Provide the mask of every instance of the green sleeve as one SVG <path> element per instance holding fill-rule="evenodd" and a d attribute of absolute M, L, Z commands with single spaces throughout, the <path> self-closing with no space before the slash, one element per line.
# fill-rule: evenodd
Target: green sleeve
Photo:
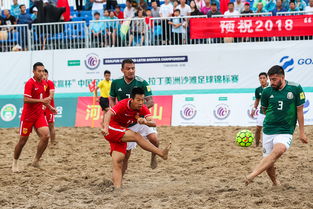
<path fill-rule="evenodd" d="M 150 86 L 149 86 L 148 82 L 144 80 L 143 85 L 145 93 L 145 96 L 152 96 L 152 91 Z"/>
<path fill-rule="evenodd" d="M 268 100 L 269 99 L 268 90 L 266 89 L 264 89 L 261 97 L 261 106 L 265 108 L 267 108 L 269 103 Z"/>
<path fill-rule="evenodd" d="M 300 84 L 297 88 L 296 102 L 296 106 L 300 106 L 304 104 L 305 102 L 305 95 L 303 90 Z"/>
<path fill-rule="evenodd" d="M 255 91 L 255 97 L 256 99 L 260 99 L 262 97 L 260 97 L 258 89 L 260 88 L 256 88 Z"/>
<path fill-rule="evenodd" d="M 110 97 L 115 97 L 116 98 L 117 97 L 116 88 L 116 82 L 114 81 L 112 81 L 110 91 Z"/>

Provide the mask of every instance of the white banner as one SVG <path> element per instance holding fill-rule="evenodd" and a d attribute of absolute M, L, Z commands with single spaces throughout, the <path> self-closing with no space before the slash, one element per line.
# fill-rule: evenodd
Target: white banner
<path fill-rule="evenodd" d="M 57 93 L 75 93 L 79 94 L 88 92 L 88 85 L 93 79 L 102 80 L 104 70 L 111 70 L 113 79 L 122 76 L 121 70 L 121 61 L 126 58 L 133 58 L 136 63 L 136 74 L 147 80 L 150 84 L 154 93 L 158 95 L 221 93 L 251 93 L 258 85 L 258 74 L 263 71 L 267 72 L 272 65 L 280 64 L 285 68 L 286 78 L 299 83 L 304 87 L 313 87 L 313 56 L 312 51 L 313 41 L 291 41 L 289 42 L 245 43 L 177 46 L 109 48 L 70 50 L 43 51 L 14 53 L 3 53 L 0 57 L 0 63 L 5 63 L 1 69 L 1 76 L 6 78 L 5 85 L 1 86 L 0 95 L 21 94 L 23 82 L 27 80 L 31 74 L 31 65 L 35 62 L 39 61 L 43 62 L 49 71 L 51 80 L 55 82 Z M 15 88 L 11 87 L 12 82 L 15 82 Z"/>
<path fill-rule="evenodd" d="M 242 94 L 206 94 L 202 95 L 198 94 L 194 95 L 174 95 L 173 98 L 172 121 L 173 126 L 185 125 L 206 126 L 204 125 L 221 126 L 256 126 L 256 118 L 251 118 L 250 115 L 254 100 L 254 94 L 248 94 L 244 93 Z M 313 93 L 306 93 L 306 102 L 304 105 L 304 109 L 305 125 L 313 125 Z M 257 114 L 259 114 L 257 110 Z"/>

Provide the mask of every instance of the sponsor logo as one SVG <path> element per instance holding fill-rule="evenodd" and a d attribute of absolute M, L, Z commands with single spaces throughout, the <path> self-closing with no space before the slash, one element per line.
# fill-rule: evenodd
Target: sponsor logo
<path fill-rule="evenodd" d="M 310 105 L 310 101 L 308 100 L 306 100 L 304 104 L 304 109 L 303 110 L 304 114 L 308 113 L 309 111 Z"/>
<path fill-rule="evenodd" d="M 293 97 L 294 97 L 292 92 L 288 92 L 287 95 L 288 100 L 289 99 L 293 99 Z"/>
<path fill-rule="evenodd" d="M 288 56 L 285 56 L 281 58 L 279 62 L 283 69 L 287 72 L 289 72 L 293 70 L 294 68 L 294 59 Z"/>
<path fill-rule="evenodd" d="M 11 121 L 16 117 L 17 111 L 16 107 L 12 104 L 8 104 L 4 105 L 1 109 L 0 113 L 1 115 L 1 119 L 4 121 L 9 122 Z"/>
<path fill-rule="evenodd" d="M 57 113 L 55 116 L 55 118 L 62 118 L 63 114 L 63 107 L 62 106 L 58 106 L 56 107 Z"/>
<path fill-rule="evenodd" d="M 225 104 L 220 104 L 216 106 L 214 110 L 214 115 L 217 119 L 222 120 L 226 119 L 230 114 L 231 111 L 230 110 L 229 106 Z"/>
<path fill-rule="evenodd" d="M 69 67 L 76 66 L 80 66 L 80 60 L 68 60 L 67 66 L 68 65 Z"/>
<path fill-rule="evenodd" d="M 122 91 L 121 87 L 120 89 L 119 87 L 118 91 Z"/>
<path fill-rule="evenodd" d="M 196 107 L 194 105 L 190 104 L 187 104 L 183 106 L 180 111 L 181 117 L 186 120 L 190 120 L 194 118 L 196 116 L 197 112 Z"/>
<path fill-rule="evenodd" d="M 305 99 L 305 95 L 304 92 L 301 92 L 300 95 L 300 100 Z"/>
<path fill-rule="evenodd" d="M 23 132 L 22 130 L 23 134 L 26 134 L 28 132 L 28 128 L 23 128 Z"/>
<path fill-rule="evenodd" d="M 97 54 L 91 53 L 90 55 L 89 53 L 86 57 L 85 62 L 85 66 L 90 70 L 94 70 L 98 68 L 100 64 L 100 59 Z"/>
<path fill-rule="evenodd" d="M 274 96 L 272 95 L 268 98 L 274 98 Z"/>

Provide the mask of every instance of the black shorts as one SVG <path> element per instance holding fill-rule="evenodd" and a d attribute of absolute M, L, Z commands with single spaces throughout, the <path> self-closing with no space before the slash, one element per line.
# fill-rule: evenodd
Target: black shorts
<path fill-rule="evenodd" d="M 103 111 L 109 107 L 109 99 L 108 98 L 100 97 L 100 102 L 99 102 L 101 107 Z"/>

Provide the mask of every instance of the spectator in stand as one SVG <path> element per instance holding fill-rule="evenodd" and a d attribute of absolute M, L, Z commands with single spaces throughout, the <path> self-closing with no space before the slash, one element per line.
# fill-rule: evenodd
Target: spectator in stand
<path fill-rule="evenodd" d="M 190 6 L 186 4 L 186 0 L 180 0 L 180 5 L 178 5 L 176 9 L 179 9 L 180 11 L 180 15 L 183 16 L 190 16 L 191 12 L 191 10 Z"/>
<path fill-rule="evenodd" d="M 86 0 L 85 3 L 85 10 L 88 11 L 92 10 L 93 2 L 92 4 L 91 0 Z"/>
<path fill-rule="evenodd" d="M 284 9 L 284 10 L 288 11 L 289 10 L 289 6 L 290 0 L 282 0 L 282 5 Z"/>
<path fill-rule="evenodd" d="M 117 0 L 106 0 L 107 4 L 106 5 L 106 9 L 111 10 L 115 9 L 117 5 L 118 5 Z"/>
<path fill-rule="evenodd" d="M 139 3 L 139 8 L 143 9 L 144 11 L 148 9 L 148 5 L 146 1 L 144 0 L 140 0 Z"/>
<path fill-rule="evenodd" d="M 133 18 L 135 17 L 136 9 L 133 7 L 132 6 L 131 0 L 127 0 L 126 2 L 126 6 L 124 10 L 124 17 L 125 19 L 129 18 Z"/>
<path fill-rule="evenodd" d="M 160 17 L 160 6 L 159 8 L 156 1 L 153 1 L 151 5 L 152 6 L 151 13 L 152 17 L 156 18 L 154 17 Z"/>
<path fill-rule="evenodd" d="M 168 18 L 172 16 L 173 12 L 173 6 L 170 2 L 170 0 L 164 0 L 164 4 L 161 5 L 160 10 L 160 16 L 164 18 Z M 170 32 L 170 28 L 168 23 L 169 19 L 162 19 L 162 24 L 161 22 L 162 28 L 162 36 L 163 44 L 164 44 L 168 43 Z"/>
<path fill-rule="evenodd" d="M 65 7 L 63 8 L 65 8 L 65 12 L 62 15 L 65 22 L 70 21 L 71 17 L 70 19 L 70 8 L 68 0 L 58 0 L 57 3 L 56 7 L 59 8 Z"/>
<path fill-rule="evenodd" d="M 106 20 L 110 18 L 109 15 L 109 10 L 105 9 L 103 12 L 103 17 L 100 19 L 105 20 Z"/>
<path fill-rule="evenodd" d="M 304 11 L 304 10 L 307 5 L 305 1 L 301 0 L 295 0 L 296 7 L 299 8 L 299 11 Z"/>
<path fill-rule="evenodd" d="M 115 7 L 115 11 L 114 12 L 115 16 L 119 19 L 124 19 L 124 14 L 121 10 L 121 9 L 119 5 L 116 5 Z"/>
<path fill-rule="evenodd" d="M 49 0 L 49 4 L 54 5 L 52 6 L 56 6 L 58 0 Z"/>
<path fill-rule="evenodd" d="M 94 17 L 94 13 L 97 12 L 99 13 L 101 17 L 103 16 L 103 12 L 104 4 L 105 0 L 91 0 L 92 4 L 93 2 L 92 9 L 92 14 Z"/>
<path fill-rule="evenodd" d="M 263 7 L 263 3 L 259 2 L 257 6 L 257 11 L 256 9 L 255 13 L 266 13 L 267 12 Z"/>
<path fill-rule="evenodd" d="M 267 2 L 265 1 L 267 0 L 255 0 L 253 4 L 253 6 L 252 10 L 255 11 L 256 11 L 259 3 L 262 3 L 263 5 L 263 7 L 265 7 Z"/>
<path fill-rule="evenodd" d="M 98 47 L 103 45 L 103 34 L 105 30 L 105 27 L 104 22 L 97 20 L 100 20 L 100 14 L 99 12 L 95 12 L 94 15 L 94 20 L 95 20 L 98 22 L 91 22 L 89 28 L 91 32 L 91 41 L 94 46 Z"/>
<path fill-rule="evenodd" d="M 295 2 L 294 1 L 290 1 L 289 5 L 289 9 L 288 12 L 295 12 L 299 11 L 299 8 L 297 8 Z"/>
<path fill-rule="evenodd" d="M 238 11 L 234 10 L 234 4 L 233 2 L 229 2 L 228 5 L 228 11 L 225 12 L 224 15 L 225 18 L 238 18 L 240 17 L 240 13 Z M 230 43 L 234 42 L 234 38 L 232 37 L 225 37 L 224 39 L 224 43 Z"/>
<path fill-rule="evenodd" d="M 33 22 L 36 22 L 38 14 L 38 10 L 37 7 L 33 7 L 32 10 L 31 19 L 32 17 Z"/>
<path fill-rule="evenodd" d="M 0 15 L 0 25 L 4 25 L 4 18 Z M 0 10 L 0 14 L 1 14 L 1 10 Z M 0 8 L 1 9 L 1 8 Z M 1 51 L 1 50 L 0 51 Z"/>
<path fill-rule="evenodd" d="M 209 0 L 205 0 L 205 4 L 204 7 L 201 8 L 200 12 L 204 14 L 207 14 L 211 9 L 211 1 Z"/>
<path fill-rule="evenodd" d="M 51 4 L 50 4 L 48 0 L 43 0 L 44 5 L 43 9 L 44 19 L 45 23 L 56 22 L 60 22 L 62 14 L 66 11 L 66 8 L 64 7 L 58 8 Z M 54 32 L 59 32 L 63 30 L 63 29 L 57 27 L 52 29 L 57 30 Z M 51 32 L 50 30 L 49 32 Z"/>
<path fill-rule="evenodd" d="M 18 0 L 13 0 L 13 5 L 12 5 L 10 10 L 11 14 L 12 15 L 17 18 L 18 18 L 21 12 L 20 7 L 19 3 L 18 5 Z"/>
<path fill-rule="evenodd" d="M 306 6 L 304 11 L 307 13 L 305 14 L 313 14 L 313 0 L 309 0 L 309 4 L 307 7 Z"/>
<path fill-rule="evenodd" d="M 273 16 L 276 16 L 278 12 L 284 12 L 288 11 L 284 9 L 282 4 L 282 0 L 276 0 L 276 6 L 272 12 Z"/>
<path fill-rule="evenodd" d="M 151 0 L 151 4 L 154 2 L 156 2 L 158 7 L 160 7 L 160 0 Z"/>
<path fill-rule="evenodd" d="M 218 9 L 217 5 L 215 2 L 211 4 L 211 10 L 207 13 L 207 17 L 211 18 L 213 15 L 221 15 L 221 13 Z"/>
<path fill-rule="evenodd" d="M 234 4 L 233 2 L 229 2 L 228 5 L 228 12 L 227 10 L 224 14 L 224 17 L 227 18 L 240 17 L 240 13 L 234 9 Z"/>
<path fill-rule="evenodd" d="M 249 14 L 254 12 L 250 9 L 250 3 L 249 2 L 245 2 L 243 12 L 242 10 L 241 14 Z"/>
<path fill-rule="evenodd" d="M 173 11 L 175 11 L 175 10 L 178 6 L 179 5 L 179 1 L 178 0 L 174 0 L 172 4 L 173 6 Z"/>
<path fill-rule="evenodd" d="M 75 0 L 76 10 L 78 11 L 82 11 L 83 9 L 83 0 Z"/>
<path fill-rule="evenodd" d="M 130 35 L 129 46 L 134 45 L 136 45 L 135 46 L 139 44 L 141 46 L 143 45 L 145 36 L 145 20 L 144 15 L 145 15 L 143 10 L 139 8 L 137 12 L 136 18 L 140 19 L 138 20 L 133 20 L 131 23 L 130 31 Z"/>
<path fill-rule="evenodd" d="M 115 11 L 110 11 L 108 20 L 112 20 L 105 23 L 106 33 L 105 38 L 106 46 L 110 46 L 115 47 L 116 41 L 117 31 L 119 26 L 119 22 L 117 17 L 115 17 L 114 12 Z"/>
<path fill-rule="evenodd" d="M 205 1 L 203 0 L 196 0 L 194 1 L 198 10 L 201 11 L 202 8 L 205 7 Z"/>
<path fill-rule="evenodd" d="M 16 19 L 15 17 L 11 15 L 9 10 L 5 9 L 4 11 L 3 9 L 4 17 L 5 17 L 4 20 L 4 25 L 12 25 L 16 24 Z"/>
<path fill-rule="evenodd" d="M 275 0 L 269 0 L 265 6 L 266 7 L 264 7 L 266 11 L 271 12 L 275 9 L 276 5 Z"/>
<path fill-rule="evenodd" d="M 172 39 L 172 44 L 179 45 L 183 44 L 183 37 L 185 33 L 186 35 L 186 28 L 185 30 L 186 24 L 186 22 L 184 22 L 183 18 L 173 18 L 170 22 L 169 20 L 169 24 L 172 25 L 172 36 L 171 41 Z M 180 15 L 181 11 L 182 10 L 177 9 L 174 12 L 174 17 L 183 17 Z"/>
<path fill-rule="evenodd" d="M 191 12 L 191 16 L 195 16 L 202 15 L 204 14 L 200 12 L 196 5 L 196 4 L 194 0 L 192 0 L 190 3 Z"/>
<path fill-rule="evenodd" d="M 23 3 L 21 6 L 20 4 L 20 14 L 17 20 L 17 23 L 20 24 L 30 24 L 32 23 L 32 19 L 30 15 L 31 14 L 26 13 L 26 7 Z"/>
<path fill-rule="evenodd" d="M 234 9 L 240 13 L 243 11 L 244 7 L 244 2 L 241 1 L 243 0 L 236 0 L 234 3 Z"/>

